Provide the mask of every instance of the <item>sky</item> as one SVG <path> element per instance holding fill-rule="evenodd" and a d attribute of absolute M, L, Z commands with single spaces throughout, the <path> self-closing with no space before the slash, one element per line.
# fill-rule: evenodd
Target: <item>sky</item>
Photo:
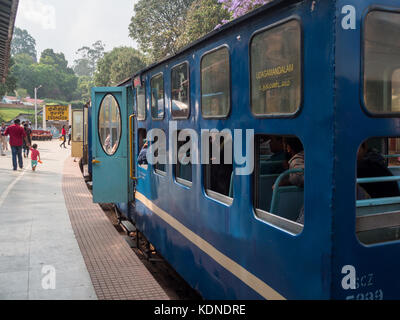
<path fill-rule="evenodd" d="M 36 41 L 36 47 L 39 58 L 42 51 L 48 48 L 53 49 L 56 53 L 63 52 L 71 67 L 76 56 L 75 52 L 80 48 L 84 46 L 90 46 L 99 39 L 106 45 L 104 50 L 111 51 L 114 47 L 123 46 L 137 47 L 136 43 L 129 37 L 129 32 L 128 28 L 133 12 L 134 3 L 138 0 L 24 0 L 20 0 L 16 19 L 15 26 L 22 29 L 26 29 L 29 33 Z"/>

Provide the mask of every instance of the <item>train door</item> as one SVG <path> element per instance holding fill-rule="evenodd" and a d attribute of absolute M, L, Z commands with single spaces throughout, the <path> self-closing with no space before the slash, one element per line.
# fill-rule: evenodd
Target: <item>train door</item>
<path fill-rule="evenodd" d="M 129 105 L 128 89 L 125 87 L 117 87 L 113 88 L 92 88 L 92 165 L 93 187 L 93 201 L 97 203 L 127 203 L 131 200 L 133 194 L 129 176 L 129 159 L 128 138 L 129 128 L 128 121 Z"/>

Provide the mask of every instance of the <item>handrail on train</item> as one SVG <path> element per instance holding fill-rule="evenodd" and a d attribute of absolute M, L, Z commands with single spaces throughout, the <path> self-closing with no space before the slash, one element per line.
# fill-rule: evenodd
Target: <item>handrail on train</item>
<path fill-rule="evenodd" d="M 304 169 L 290 169 L 280 174 L 280 175 L 276 180 L 274 186 L 275 186 L 273 192 L 271 204 L 271 213 L 274 213 L 277 205 L 276 203 L 277 201 L 277 196 L 278 190 L 280 186 L 279 186 L 284 177 L 285 177 L 290 174 L 295 173 L 304 173 Z"/>
<path fill-rule="evenodd" d="M 384 158 L 399 158 L 400 156 L 400 154 L 390 154 L 386 155 L 383 155 Z"/>
<path fill-rule="evenodd" d="M 386 176 L 382 177 L 378 177 L 364 178 L 359 178 L 357 179 L 357 183 L 361 184 L 372 183 L 386 182 L 395 181 L 400 181 L 400 176 Z"/>

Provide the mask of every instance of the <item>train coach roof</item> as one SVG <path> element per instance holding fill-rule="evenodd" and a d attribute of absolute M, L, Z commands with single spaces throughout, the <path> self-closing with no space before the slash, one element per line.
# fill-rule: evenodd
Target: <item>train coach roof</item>
<path fill-rule="evenodd" d="M 4 83 L 8 71 L 9 57 L 14 26 L 17 11 L 19 0 L 1 0 L 0 3 L 0 80 Z"/>
<path fill-rule="evenodd" d="M 152 64 L 136 73 L 131 77 L 122 81 L 118 86 L 130 86 L 132 79 L 172 59 L 184 53 L 193 49 L 199 45 L 221 33 L 225 32 L 255 17 L 260 15 L 273 8 L 284 7 L 301 1 L 303 0 L 272 0 L 271 2 L 252 11 L 247 14 L 240 17 L 228 23 L 223 25 L 219 28 L 211 32 L 199 39 L 191 43 L 187 46 L 183 48 L 178 52 L 174 55 L 165 57 L 165 58 Z"/>

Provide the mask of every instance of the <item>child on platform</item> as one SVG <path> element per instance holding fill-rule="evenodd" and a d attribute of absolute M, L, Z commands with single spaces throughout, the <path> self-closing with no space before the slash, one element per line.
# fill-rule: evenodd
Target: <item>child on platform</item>
<path fill-rule="evenodd" d="M 32 148 L 30 149 L 31 151 L 31 159 L 32 171 L 35 171 L 36 168 L 39 160 L 40 163 L 40 154 L 38 150 L 37 149 L 37 144 L 33 144 Z"/>

